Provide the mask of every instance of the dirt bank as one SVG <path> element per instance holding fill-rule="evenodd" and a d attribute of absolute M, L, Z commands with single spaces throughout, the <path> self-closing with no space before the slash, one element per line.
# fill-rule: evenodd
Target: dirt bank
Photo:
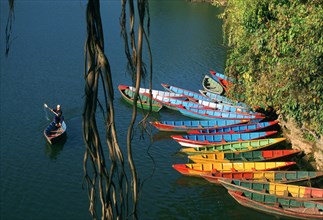
<path fill-rule="evenodd" d="M 284 119 L 281 117 L 279 117 L 281 127 L 284 135 L 287 139 L 287 140 L 291 145 L 293 149 L 297 149 L 302 150 L 305 154 L 306 155 L 302 158 L 307 162 L 307 166 L 311 167 L 315 170 L 323 170 L 323 137 L 317 138 L 313 141 L 306 140 L 304 137 L 304 129 L 299 128 L 294 121 L 295 120 L 289 119 Z"/>

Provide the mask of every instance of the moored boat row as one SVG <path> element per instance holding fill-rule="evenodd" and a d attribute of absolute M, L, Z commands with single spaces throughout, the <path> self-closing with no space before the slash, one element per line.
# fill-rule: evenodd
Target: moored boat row
<path fill-rule="evenodd" d="M 295 160 L 303 156 L 303 152 L 299 150 L 277 148 L 285 139 L 278 136 L 278 120 L 266 121 L 265 115 L 256 112 L 244 103 L 227 98 L 223 95 L 235 81 L 215 71 L 210 71 L 211 77 L 205 76 L 202 82 L 203 90 L 199 93 L 166 84 L 161 84 L 170 95 L 166 95 L 161 92 L 154 92 L 155 95 L 148 95 L 147 90 L 140 89 L 139 95 L 145 96 L 147 100 L 155 101 L 164 107 L 178 111 L 183 115 L 193 119 L 174 121 L 151 121 L 150 124 L 160 132 L 183 132 L 187 134 L 174 134 L 169 136 L 180 145 L 180 153 L 185 154 L 190 162 L 171 165 L 174 169 L 183 175 L 203 178 L 213 184 L 221 185 L 227 188 L 228 192 L 236 201 L 245 206 L 274 215 L 302 219 L 323 219 L 323 189 L 310 186 L 323 178 L 323 171 L 304 171 L 297 169 Z M 305 184 L 309 186 L 301 186 Z"/>

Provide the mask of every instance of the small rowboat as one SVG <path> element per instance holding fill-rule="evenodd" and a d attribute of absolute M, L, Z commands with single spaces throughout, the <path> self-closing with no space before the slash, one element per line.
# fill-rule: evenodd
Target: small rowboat
<path fill-rule="evenodd" d="M 261 139 L 245 141 L 237 142 L 222 143 L 213 145 L 199 147 L 193 148 L 182 148 L 179 152 L 184 153 L 190 155 L 206 154 L 211 153 L 222 152 L 228 152 L 232 153 L 241 152 L 247 152 L 257 150 L 263 150 L 273 146 L 287 139 L 285 138 L 269 138 L 267 139 Z"/>
<path fill-rule="evenodd" d="M 219 172 L 213 172 L 209 174 L 200 175 L 205 179 L 211 183 L 220 184 L 219 179 L 225 178 L 228 179 L 236 179 L 247 180 L 255 182 L 272 182 L 289 184 L 291 183 L 296 184 L 301 184 L 303 183 L 311 185 L 317 180 L 323 178 L 323 172 L 315 171 L 255 171 L 249 172 L 240 171 L 236 172 L 225 172 L 227 173 Z"/>
<path fill-rule="evenodd" d="M 153 112 L 157 112 L 164 106 L 161 104 L 153 100 L 147 95 L 142 94 L 138 94 L 138 96 L 137 107 L 146 110 L 150 110 L 150 101 L 151 103 L 151 108 Z M 128 103 L 132 105 L 133 105 L 133 101 L 134 95 L 135 94 L 133 90 L 128 87 L 130 86 L 119 85 L 118 88 L 124 100 Z"/>
<path fill-rule="evenodd" d="M 219 82 L 225 90 L 226 92 L 228 88 L 228 86 L 232 86 L 234 80 L 233 79 L 229 77 L 224 75 L 224 74 L 219 73 L 212 70 L 210 70 L 210 73 L 213 79 Z"/>
<path fill-rule="evenodd" d="M 171 137 L 181 145 L 184 147 L 200 147 L 209 145 L 214 144 L 221 144 L 229 142 L 234 142 L 250 140 L 262 138 L 264 138 L 268 136 L 273 135 L 277 133 L 277 131 L 266 131 L 262 132 L 255 132 L 245 133 L 223 134 L 205 135 L 201 134 L 197 135 L 172 135 Z"/>
<path fill-rule="evenodd" d="M 219 152 L 212 154 L 191 155 L 187 157 L 192 161 L 196 163 L 225 162 L 256 162 L 279 161 L 287 161 L 296 156 L 302 154 L 302 150 L 265 150 L 263 151 L 238 152 Z"/>
<path fill-rule="evenodd" d="M 246 191 L 251 192 L 258 191 L 265 194 L 263 195 L 269 194 L 274 195 L 280 198 L 293 199 L 300 201 L 323 201 L 323 189 L 319 188 L 301 186 L 289 184 L 276 183 L 264 182 L 256 182 L 243 180 L 227 179 L 219 179 L 219 181 L 226 189 L 231 190 Z"/>
<path fill-rule="evenodd" d="M 174 98 L 165 96 L 161 96 L 157 95 L 158 96 L 153 97 L 153 100 L 157 102 L 170 109 L 175 110 L 177 111 L 179 107 L 185 107 L 190 108 L 188 107 L 201 108 L 207 108 L 206 106 L 193 102 L 190 101 L 187 97 L 183 98 Z"/>
<path fill-rule="evenodd" d="M 188 134 L 213 134 L 230 133 L 250 132 L 263 130 L 275 125 L 277 125 L 279 121 L 277 120 L 273 121 L 256 123 L 244 124 L 239 124 L 222 127 L 217 128 L 205 129 L 193 130 L 188 132 Z"/>
<path fill-rule="evenodd" d="M 249 109 L 251 108 L 247 105 L 245 103 L 232 100 L 224 96 L 217 94 L 213 93 L 203 90 L 199 90 L 200 93 L 204 96 L 214 101 L 222 103 L 230 104 L 230 105 L 243 107 L 247 109 Z"/>
<path fill-rule="evenodd" d="M 262 113 L 254 112 L 249 109 L 243 107 L 230 105 L 229 104 L 217 103 L 213 101 L 208 101 L 195 99 L 193 98 L 188 98 L 193 102 L 195 102 L 207 107 L 210 109 L 227 112 L 234 112 L 246 114 L 254 114 L 263 115 Z"/>
<path fill-rule="evenodd" d="M 158 121 L 150 122 L 154 127 L 161 131 L 182 132 L 186 132 L 191 131 L 197 129 L 205 129 L 218 128 L 226 126 L 231 126 L 237 124 L 245 123 L 249 121 L 247 120 L 230 120 L 220 119 L 216 119 L 214 120 L 195 120 L 175 121 Z"/>
<path fill-rule="evenodd" d="M 172 165 L 173 168 L 179 172 L 184 175 L 191 176 L 195 176 L 199 177 L 202 174 L 209 174 L 213 172 L 223 172 L 246 171 L 261 171 L 272 170 L 287 169 L 292 166 L 296 164 L 296 162 L 245 162 L 227 163 L 223 163 L 219 162 L 217 163 L 198 163 L 180 164 L 176 164 Z"/>
<path fill-rule="evenodd" d="M 211 92 L 217 94 L 222 94 L 224 91 L 224 89 L 221 84 L 213 79 L 207 75 L 205 75 L 204 79 L 203 77 L 202 85 L 205 90 L 209 92 Z"/>
<path fill-rule="evenodd" d="M 243 206 L 254 209 L 258 211 L 266 213 L 271 215 L 284 217 L 296 219 L 307 219 L 305 220 L 314 219 L 323 219 L 323 203 L 319 202 L 309 201 L 298 201 L 294 199 L 290 199 L 280 198 L 274 195 L 266 194 L 261 193 L 256 191 L 252 192 L 248 192 L 244 190 L 242 191 L 235 191 L 229 190 L 228 192 L 237 202 Z"/>
<path fill-rule="evenodd" d="M 246 190 L 241 191 L 237 191 L 229 190 L 229 194 L 239 203 L 244 206 L 272 215 L 286 217 L 296 219 L 323 219 L 323 204 L 319 202 L 309 201 L 299 201 L 292 199 L 280 198 L 274 195 L 266 194 L 261 193 L 256 191 L 250 192 L 244 191 Z"/>
<path fill-rule="evenodd" d="M 163 88 L 167 91 L 172 92 L 186 96 L 187 96 L 200 100 L 211 101 L 211 99 L 196 92 L 195 92 L 185 89 L 173 86 L 166 84 L 161 84 Z"/>
<path fill-rule="evenodd" d="M 236 112 L 228 112 L 203 108 L 198 108 L 188 107 L 178 106 L 178 111 L 182 114 L 189 117 L 203 119 L 207 120 L 211 120 L 219 118 L 228 119 L 228 120 L 233 119 L 253 119 L 259 121 L 263 120 L 265 118 L 263 115 L 259 114 L 248 114 Z"/>
<path fill-rule="evenodd" d="M 177 93 L 164 91 L 160 90 L 156 90 L 152 89 L 151 92 L 152 97 L 160 96 L 167 97 L 174 97 L 180 98 L 187 97 L 187 96 L 180 94 Z M 149 96 L 150 94 L 150 89 L 144 88 L 139 88 L 139 94 L 145 94 Z M 136 88 L 131 86 L 122 85 L 118 85 L 122 88 L 126 88 L 134 92 L 136 91 Z"/>
<path fill-rule="evenodd" d="M 55 122 L 51 122 L 44 131 L 44 135 L 49 143 L 52 144 L 58 143 L 61 140 L 66 136 L 66 131 L 67 127 L 64 121 L 61 123 L 61 127 L 57 128 L 55 124 Z"/>

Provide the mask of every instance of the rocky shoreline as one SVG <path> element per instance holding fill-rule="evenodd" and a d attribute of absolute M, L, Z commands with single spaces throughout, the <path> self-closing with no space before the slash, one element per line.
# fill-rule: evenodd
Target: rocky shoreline
<path fill-rule="evenodd" d="M 323 137 L 318 138 L 314 141 L 310 141 L 305 139 L 304 137 L 304 133 L 301 128 L 298 127 L 294 121 L 295 120 L 289 119 L 285 119 L 285 120 L 280 117 L 279 119 L 283 134 L 287 139 L 287 142 L 290 143 L 291 147 L 294 149 L 298 149 L 303 151 L 305 155 L 302 159 L 308 164 L 304 165 L 308 168 L 315 170 L 323 170 Z"/>

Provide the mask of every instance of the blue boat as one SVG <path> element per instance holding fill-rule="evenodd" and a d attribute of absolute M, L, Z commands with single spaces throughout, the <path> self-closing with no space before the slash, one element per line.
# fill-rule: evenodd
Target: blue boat
<path fill-rule="evenodd" d="M 214 110 L 206 109 L 195 108 L 183 107 L 178 107 L 178 111 L 182 114 L 189 117 L 206 120 L 211 120 L 219 118 L 230 120 L 248 119 L 253 121 L 254 122 L 259 122 L 265 118 L 263 115 L 253 114 L 248 114 L 233 112 L 227 112 Z"/>
<path fill-rule="evenodd" d="M 262 114 L 251 111 L 247 109 L 236 106 L 220 104 L 211 101 L 199 100 L 196 99 L 192 97 L 193 98 L 187 98 L 187 96 L 181 97 L 172 97 L 157 95 L 153 96 L 153 100 L 159 102 L 166 107 L 167 107 L 174 110 L 179 110 L 176 108 L 182 106 L 188 108 L 192 107 L 193 108 L 208 109 L 220 111 L 233 112 L 248 114 L 258 114 L 262 115 Z M 176 94 L 178 93 L 173 93 Z"/>
<path fill-rule="evenodd" d="M 207 129 L 224 127 L 231 126 L 248 122 L 248 120 L 232 120 L 217 119 L 213 120 L 196 120 L 176 121 L 156 121 L 150 122 L 154 127 L 161 131 L 182 132 L 187 132 L 198 129 Z"/>
<path fill-rule="evenodd" d="M 153 98 L 154 101 L 158 102 L 164 106 L 170 109 L 174 110 L 178 110 L 179 107 L 183 107 L 187 108 L 191 107 L 198 108 L 207 108 L 206 106 L 199 104 L 195 102 L 191 102 L 187 97 L 181 98 L 174 97 L 170 97 L 160 96 L 158 95 Z"/>
<path fill-rule="evenodd" d="M 234 81 L 234 79 L 223 74 L 212 70 L 210 70 L 210 73 L 213 79 L 218 81 L 219 78 L 221 78 L 229 82 L 233 83 Z"/>
<path fill-rule="evenodd" d="M 262 132 L 253 132 L 245 133 L 223 134 L 218 134 L 210 135 L 200 134 L 178 135 L 172 135 L 171 137 L 181 145 L 184 147 L 199 147 L 211 145 L 221 144 L 231 142 L 235 142 L 264 138 L 268 136 L 273 135 L 277 133 L 277 131 L 266 131 Z"/>
<path fill-rule="evenodd" d="M 191 100 L 203 105 L 212 109 L 221 111 L 234 112 L 250 114 L 259 114 L 261 113 L 254 112 L 249 109 L 243 107 L 230 105 L 228 104 L 217 103 L 213 101 L 208 101 L 192 99 Z"/>
<path fill-rule="evenodd" d="M 61 140 L 65 137 L 66 137 L 66 131 L 67 127 L 64 120 L 61 123 L 61 127 L 58 128 L 56 125 L 57 124 L 53 121 L 48 125 L 44 131 L 44 135 L 49 143 L 51 144 L 55 144 Z"/>
<path fill-rule="evenodd" d="M 277 124 L 278 124 L 279 121 L 277 120 L 273 121 L 265 122 L 246 124 L 240 124 L 225 126 L 217 128 L 203 129 L 194 130 L 187 132 L 190 134 L 212 134 L 231 133 L 235 133 L 252 132 L 266 129 Z"/>
<path fill-rule="evenodd" d="M 229 104 L 235 106 L 239 106 L 249 109 L 251 108 L 246 104 L 242 102 L 235 101 L 224 96 L 217 94 L 213 93 L 203 90 L 199 90 L 199 91 L 203 96 L 208 98 L 214 101 L 216 101 L 222 103 Z"/>
<path fill-rule="evenodd" d="M 195 99 L 207 101 L 213 101 L 210 98 L 203 95 L 199 93 L 195 92 L 185 89 L 173 86 L 166 84 L 161 84 L 164 89 L 170 92 L 172 92 L 184 95 L 195 98 Z"/>

